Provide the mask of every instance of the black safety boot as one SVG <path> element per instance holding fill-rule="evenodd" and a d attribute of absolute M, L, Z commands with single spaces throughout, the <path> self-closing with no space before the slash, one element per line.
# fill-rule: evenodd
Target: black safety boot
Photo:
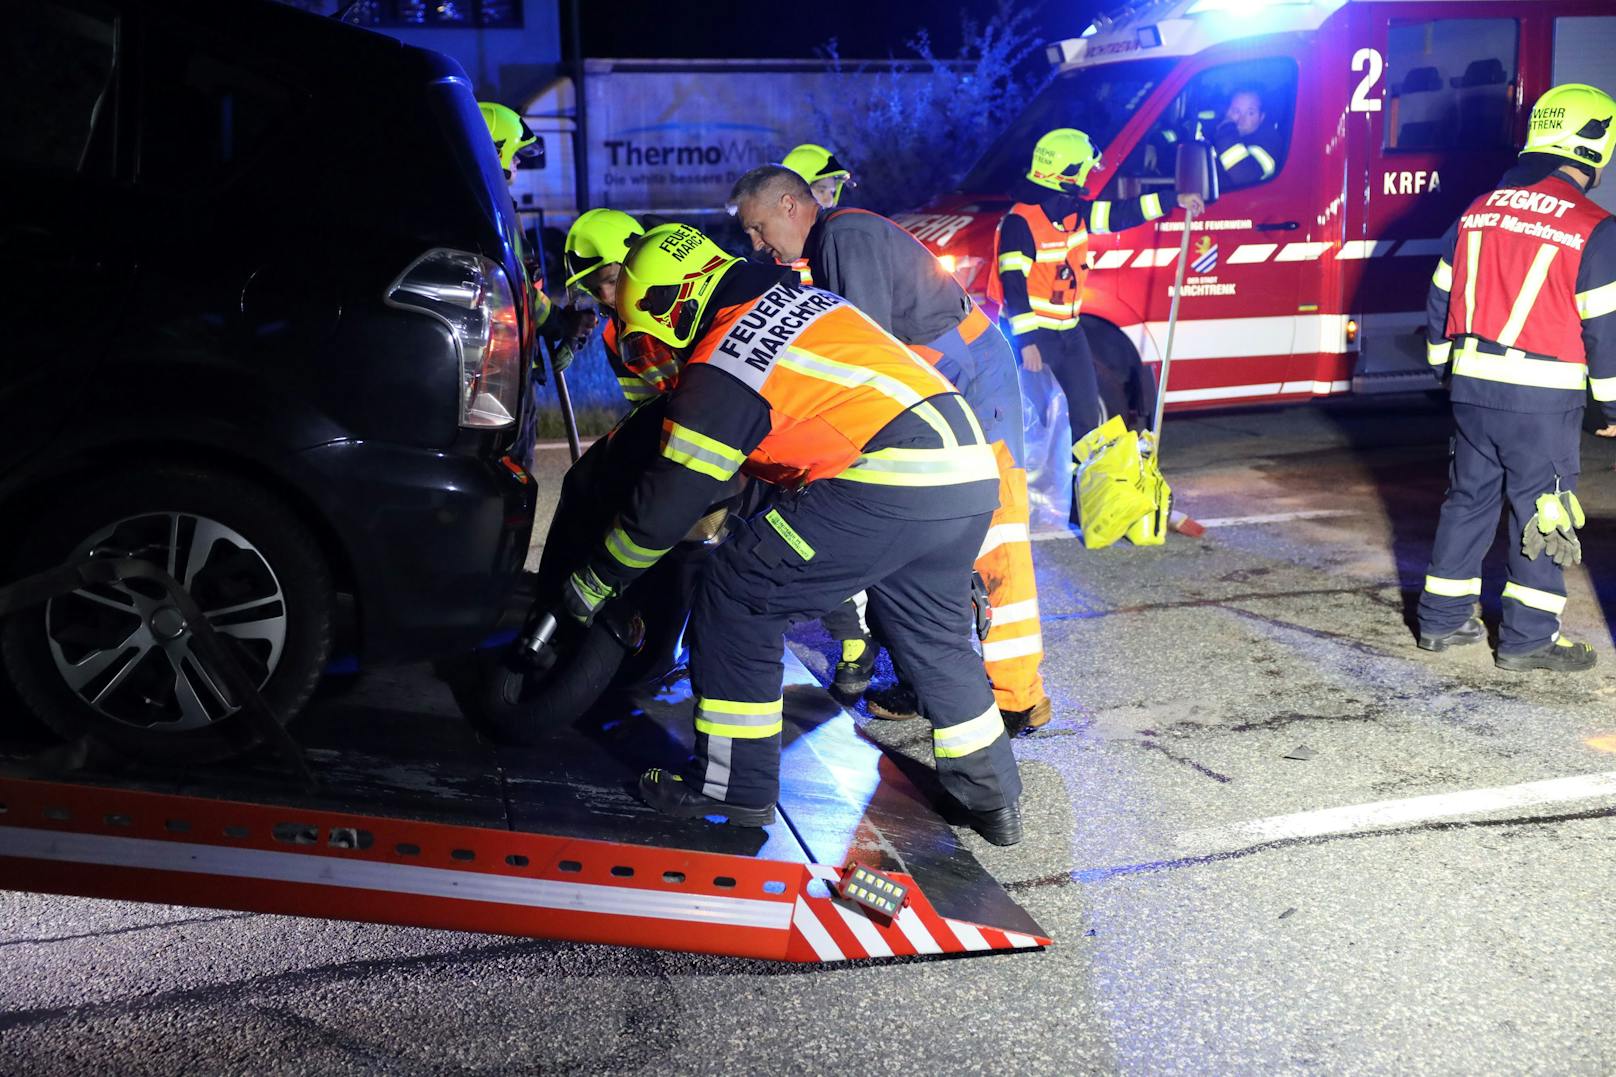
<path fill-rule="evenodd" d="M 887 688 L 866 692 L 864 697 L 868 712 L 873 717 L 889 720 L 908 720 L 920 718 L 920 710 L 918 700 L 913 690 L 909 686 L 899 682 Z"/>
<path fill-rule="evenodd" d="M 983 811 L 970 811 L 969 816 L 970 826 L 987 841 L 998 846 L 1009 846 L 1019 843 L 1023 836 L 1022 824 L 1017 803 L 1002 808 Z"/>
<path fill-rule="evenodd" d="M 1479 618 L 1472 617 L 1456 630 L 1440 636 L 1431 636 L 1421 633 L 1418 640 L 1418 645 L 1421 649 L 1438 652 L 1454 647 L 1469 645 L 1485 640 L 1487 635 L 1485 627 Z"/>
<path fill-rule="evenodd" d="M 834 670 L 833 691 L 846 698 L 854 699 L 863 694 L 868 687 L 874 671 L 877 648 L 869 637 L 860 637 L 841 641 L 841 659 Z"/>
<path fill-rule="evenodd" d="M 1554 672 L 1578 672 L 1590 669 L 1596 664 L 1597 656 L 1591 646 L 1586 643 L 1559 638 L 1543 648 L 1522 654 L 1507 654 L 1500 652 L 1495 655 L 1495 665 L 1500 668 L 1513 671 L 1546 670 Z"/>
<path fill-rule="evenodd" d="M 1007 732 L 1010 736 L 1029 735 L 1047 725 L 1052 718 L 1052 701 L 1046 696 L 1031 707 L 1023 710 L 1000 710 Z"/>
<path fill-rule="evenodd" d="M 655 767 L 641 775 L 638 784 L 639 794 L 646 803 L 665 814 L 682 818 L 722 817 L 730 823 L 742 826 L 761 827 L 773 824 L 777 820 L 774 805 L 757 808 L 750 808 L 734 805 L 706 796 L 685 783 L 679 775 Z"/>

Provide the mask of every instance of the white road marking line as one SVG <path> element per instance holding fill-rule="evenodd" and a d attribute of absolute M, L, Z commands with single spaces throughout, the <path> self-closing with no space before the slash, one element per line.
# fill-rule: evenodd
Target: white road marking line
<path fill-rule="evenodd" d="M 1184 832 L 1176 840 L 1180 848 L 1205 852 L 1243 848 L 1273 841 L 1349 833 L 1525 807 L 1616 796 L 1616 771 L 1513 785 L 1423 796 L 1303 812 Z"/>
<path fill-rule="evenodd" d="M 539 441 L 535 443 L 535 448 L 539 450 L 551 451 L 556 450 L 566 450 L 570 448 L 569 443 L 563 439 L 559 441 Z M 581 450 L 589 448 L 596 439 L 581 440 L 580 446 Z"/>
<path fill-rule="evenodd" d="M 1211 528 L 1285 522 L 1298 520 L 1342 517 L 1360 515 L 1354 510 L 1340 510 L 1320 509 L 1318 510 L 1301 510 L 1292 512 L 1205 519 L 1198 520 L 1204 527 Z"/>

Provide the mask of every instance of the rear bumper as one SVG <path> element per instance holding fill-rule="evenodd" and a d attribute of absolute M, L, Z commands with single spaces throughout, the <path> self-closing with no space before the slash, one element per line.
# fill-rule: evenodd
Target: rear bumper
<path fill-rule="evenodd" d="M 302 468 L 318 478 L 304 488 L 317 491 L 325 514 L 345 549 L 356 584 L 359 659 L 365 664 L 418 660 L 444 656 L 475 647 L 498 629 L 517 592 L 533 524 L 537 493 L 532 479 L 498 462 L 391 444 L 342 440 L 300 453 Z"/>

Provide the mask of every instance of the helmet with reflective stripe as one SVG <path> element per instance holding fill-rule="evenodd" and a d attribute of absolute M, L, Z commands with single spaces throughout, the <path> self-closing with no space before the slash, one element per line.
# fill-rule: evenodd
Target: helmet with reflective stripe
<path fill-rule="evenodd" d="M 836 180 L 830 199 L 830 206 L 835 206 L 838 202 L 844 186 L 857 186 L 849 169 L 838 160 L 831 150 L 816 144 L 802 144 L 790 151 L 781 162 L 782 166 L 798 174 L 811 187 L 821 180 Z"/>
<path fill-rule="evenodd" d="M 534 147 L 537 137 L 527 126 L 521 116 L 506 106 L 491 102 L 480 102 L 478 106 L 499 155 L 502 170 L 514 171 L 516 159 L 535 156 L 538 151 Z"/>
<path fill-rule="evenodd" d="M 1034 148 L 1031 166 L 1025 177 L 1036 185 L 1052 190 L 1062 191 L 1083 186 L 1090 171 L 1101 163 L 1101 156 L 1085 133 L 1070 127 L 1050 131 L 1038 140 Z"/>
<path fill-rule="evenodd" d="M 617 313 L 623 323 L 623 338 L 641 332 L 674 348 L 684 348 L 693 341 L 704 313 L 725 271 L 741 260 L 730 255 L 700 231 L 687 225 L 671 224 L 655 227 L 629 245 L 618 286 Z"/>
<path fill-rule="evenodd" d="M 631 242 L 645 233 L 636 218 L 617 210 L 599 208 L 587 211 L 579 216 L 567 233 L 564 246 L 565 286 L 570 287 L 601 266 L 624 261 Z"/>
<path fill-rule="evenodd" d="M 1540 97 L 1531 110 L 1527 140 L 1522 153 L 1545 153 L 1559 156 L 1596 168 L 1601 167 L 1609 161 L 1616 141 L 1616 100 L 1602 90 L 1586 84 L 1563 84 L 1551 88 Z"/>

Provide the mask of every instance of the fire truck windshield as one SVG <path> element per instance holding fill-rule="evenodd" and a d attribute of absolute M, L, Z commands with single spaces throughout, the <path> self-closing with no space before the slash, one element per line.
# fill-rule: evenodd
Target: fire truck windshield
<path fill-rule="evenodd" d="M 1058 74 L 1042 89 L 970 171 L 960 185 L 960 190 L 975 194 L 1001 194 L 1009 192 L 1027 170 L 1034 142 L 1049 130 L 1071 126 L 1087 133 L 1095 145 L 1105 150 L 1130 117 L 1173 68 L 1173 60 L 1141 60 L 1080 68 Z"/>

